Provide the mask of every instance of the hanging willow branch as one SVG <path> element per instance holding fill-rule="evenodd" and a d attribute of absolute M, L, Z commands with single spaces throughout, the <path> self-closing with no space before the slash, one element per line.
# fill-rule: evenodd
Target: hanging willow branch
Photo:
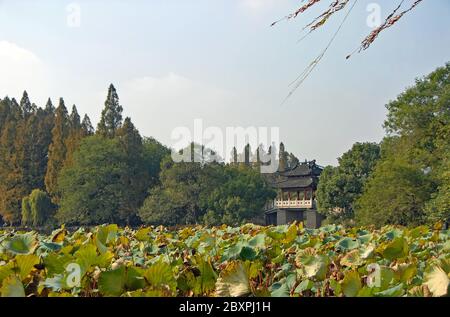
<path fill-rule="evenodd" d="M 356 52 L 361 52 L 369 48 L 373 42 L 377 39 L 381 32 L 397 23 L 405 14 L 411 11 L 424 0 L 415 0 L 413 4 L 407 9 L 399 13 L 398 12 L 401 8 L 405 0 L 401 0 L 399 4 L 392 13 L 388 15 L 384 22 L 380 26 L 375 29 L 365 38 L 363 40 L 358 48 L 346 57 L 348 59 Z M 352 1 L 350 0 L 332 0 L 327 9 L 309 23 L 303 27 L 302 31 L 309 29 L 309 32 L 300 39 L 300 41 L 313 32 L 324 25 L 332 16 L 341 11 Z M 327 46 L 317 58 L 313 60 L 291 85 L 293 88 L 288 95 L 286 99 L 288 99 L 310 74 L 315 68 L 323 57 L 335 39 L 338 33 L 358 0 L 355 0 L 339 26 L 336 32 L 332 37 Z M 273 26 L 282 21 L 296 18 L 303 13 L 322 1 L 322 3 L 327 0 L 302 0 L 307 2 L 304 4 L 294 12 L 277 21 L 274 22 L 270 25 Z"/>
<path fill-rule="evenodd" d="M 365 50 L 369 48 L 372 43 L 377 39 L 380 33 L 386 29 L 391 27 L 395 24 L 407 13 L 414 9 L 417 5 L 424 0 L 416 0 L 408 9 L 401 12 L 398 15 L 397 12 L 401 7 L 403 2 L 403 0 L 399 5 L 386 19 L 384 23 L 380 26 L 371 32 L 362 42 L 360 47 L 355 51 L 351 54 L 346 57 L 348 60 L 352 55 L 356 51 L 360 52 Z"/>
<path fill-rule="evenodd" d="M 406 0 L 402 0 L 392 13 L 388 15 L 384 23 L 371 32 L 361 43 L 361 46 L 351 54 L 346 57 L 349 58 L 356 51 L 360 52 L 366 50 L 378 37 L 382 31 L 395 25 L 405 14 L 411 11 L 424 0 L 415 0 L 413 4 L 407 9 L 397 14 L 405 1 Z M 309 29 L 309 31 L 307 35 L 324 25 L 335 14 L 339 12 L 347 6 L 350 0 L 333 0 L 330 4 L 327 9 L 309 23 L 303 27 L 302 31 Z M 271 27 L 284 20 L 289 20 L 297 17 L 308 10 L 316 4 L 320 2 L 326 2 L 323 0 L 306 0 L 307 2 L 298 9 L 292 13 L 279 20 L 272 23 Z M 305 35 L 302 39 L 307 36 Z"/>

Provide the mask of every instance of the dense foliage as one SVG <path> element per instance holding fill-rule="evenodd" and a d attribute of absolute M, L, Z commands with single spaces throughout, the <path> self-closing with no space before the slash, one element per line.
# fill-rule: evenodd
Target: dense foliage
<path fill-rule="evenodd" d="M 273 195 L 254 165 L 250 161 L 250 147 L 246 147 L 248 157 L 244 166 L 221 164 L 214 161 L 215 153 L 201 145 L 194 146 L 190 161 L 174 164 L 170 158 L 171 151 L 155 139 L 142 137 L 130 119 L 121 117 L 123 110 L 115 87 L 110 85 L 99 123 L 95 131 L 88 116 L 80 117 L 75 106 L 69 114 L 62 97 L 56 110 L 49 99 L 44 110 L 31 103 L 25 91 L 19 104 L 13 99 L 0 100 L 0 219 L 10 225 L 49 228 L 60 222 L 70 225 L 94 225 L 107 222 L 135 226 L 144 223 L 173 225 L 178 224 L 240 224 L 262 214 L 262 207 Z"/>
<path fill-rule="evenodd" d="M 338 159 L 339 166 L 335 167 L 329 166 L 325 168 L 320 177 L 320 181 L 317 190 L 317 197 L 319 210 L 334 221 L 345 221 L 354 217 L 354 204 L 357 198 L 359 198 L 363 192 L 364 186 L 380 157 L 380 146 L 373 143 L 355 143 L 351 149 Z"/>
<path fill-rule="evenodd" d="M 258 170 L 245 165 L 226 165 L 217 163 L 205 164 L 189 162 L 175 163 L 168 157 L 163 163 L 160 175 L 161 185 L 153 189 L 141 208 L 139 212 L 140 217 L 145 223 L 168 225 L 204 223 L 211 225 L 225 224 L 232 225 L 237 225 L 250 220 L 255 217 L 261 216 L 264 205 L 269 199 L 273 199 L 275 195 L 274 191 L 265 183 Z"/>
<path fill-rule="evenodd" d="M 320 211 L 329 217 L 328 221 L 364 225 L 372 225 L 381 226 L 395 224 L 411 226 L 442 221 L 450 222 L 450 63 L 423 78 L 416 80 L 415 84 L 387 105 L 388 114 L 385 123 L 387 135 L 380 145 L 369 143 L 357 143 L 339 159 L 339 167 L 326 167 L 321 175 L 317 193 L 318 204 Z"/>
<path fill-rule="evenodd" d="M 301 297 L 322 296 L 374 296 L 378 297 L 421 296 L 444 296 L 449 294 L 450 278 L 450 232 L 439 228 L 419 227 L 409 229 L 391 226 L 375 230 L 368 228 L 344 229 L 340 226 L 330 225 L 314 230 L 305 229 L 299 224 L 275 227 L 261 227 L 249 224 L 236 228 L 224 226 L 208 228 L 200 227 L 185 227 L 173 231 L 161 226 L 142 228 L 136 231 L 128 228 L 121 229 L 114 225 L 102 226 L 88 230 L 81 228 L 71 233 L 62 227 L 48 236 L 32 233 L 0 231 L 0 296 L 86 296 L 90 297 L 109 296 L 285 296 Z"/>
<path fill-rule="evenodd" d="M 356 216 L 357 221 L 362 224 L 375 223 L 379 225 L 383 225 L 392 223 L 413 225 L 418 223 L 433 222 L 439 220 L 450 222 L 450 124 L 450 63 L 422 79 L 417 80 L 415 85 L 404 92 L 398 98 L 387 105 L 388 115 L 385 126 L 389 134 L 383 142 L 381 158 L 365 188 L 364 194 L 359 198 Z"/>

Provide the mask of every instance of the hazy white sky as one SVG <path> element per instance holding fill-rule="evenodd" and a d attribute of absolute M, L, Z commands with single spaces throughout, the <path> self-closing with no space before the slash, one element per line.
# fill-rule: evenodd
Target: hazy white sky
<path fill-rule="evenodd" d="M 446 0 L 426 0 L 395 27 L 385 32 L 369 50 L 346 61 L 346 57 L 371 30 L 367 25 L 367 4 L 374 3 L 380 4 L 382 16 L 386 16 L 398 2 L 390 0 L 369 1 L 359 0 L 349 19 L 325 58 L 300 89 L 285 104 L 281 103 L 289 91 L 289 84 L 325 46 L 343 16 L 336 16 L 324 28 L 300 43 L 301 28 L 320 11 L 315 10 L 301 18 L 270 27 L 272 22 L 296 9 L 301 2 L 290 0 L 101 0 L 79 1 L 47 0 L 0 0 L 0 96 L 20 97 L 25 88 L 35 103 L 42 106 L 49 96 L 56 102 L 58 97 L 63 96 L 68 107 L 75 103 L 81 113 L 88 113 L 95 124 L 98 120 L 109 83 L 114 83 L 125 110 L 143 135 L 152 136 L 170 146 L 173 142 L 170 138 L 173 129 L 180 126 L 193 127 L 194 118 L 202 118 L 205 126 L 280 127 L 281 138 L 289 151 L 294 153 L 301 159 L 317 159 L 320 165 L 336 164 L 336 159 L 356 141 L 380 141 L 384 133 L 382 125 L 386 113 L 384 105 L 413 83 L 415 78 L 426 74 L 450 60 L 450 2 Z M 79 7 L 81 11 L 79 27 L 73 27 L 72 10 Z"/>

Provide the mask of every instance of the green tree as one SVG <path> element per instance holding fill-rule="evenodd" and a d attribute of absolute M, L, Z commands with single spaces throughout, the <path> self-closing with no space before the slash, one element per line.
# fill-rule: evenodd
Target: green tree
<path fill-rule="evenodd" d="M 64 141 L 66 150 L 64 165 L 71 165 L 73 162 L 73 154 L 78 148 L 82 138 L 83 138 L 85 133 L 83 129 L 77 109 L 75 105 L 73 105 L 71 113 L 68 118 L 68 133 L 67 137 Z"/>
<path fill-rule="evenodd" d="M 336 222 L 352 219 L 354 215 L 354 203 L 363 193 L 364 186 L 380 158 L 380 145 L 373 143 L 355 143 L 349 151 L 343 154 L 338 160 L 338 167 L 329 166 L 324 169 L 321 175 L 316 194 L 317 196 L 319 211 L 331 218 L 330 220 Z"/>
<path fill-rule="evenodd" d="M 142 139 L 138 131 L 132 123 L 130 118 L 127 117 L 124 121 L 123 125 L 117 130 L 116 137 L 119 141 L 120 146 L 124 156 L 127 168 L 126 172 L 122 175 L 123 193 L 121 203 L 120 201 L 119 216 L 121 221 L 130 224 L 137 222 L 137 211 L 145 199 L 148 188 L 148 178 L 149 180 L 148 170 L 145 165 L 144 154 L 144 149 Z"/>
<path fill-rule="evenodd" d="M 259 172 L 252 168 L 245 165 L 237 166 L 233 164 L 229 165 L 220 164 L 215 162 L 207 164 L 185 162 L 175 163 L 168 157 L 162 162 L 161 185 L 153 188 L 139 211 L 139 215 L 144 222 L 151 224 L 162 224 L 167 225 L 203 223 L 208 225 L 224 223 L 234 225 L 247 221 L 262 212 L 263 205 L 270 199 L 274 198 L 274 192 L 267 186 Z"/>
<path fill-rule="evenodd" d="M 39 189 L 34 189 L 29 197 L 29 205 L 31 214 L 32 224 L 36 227 L 46 225 L 53 225 L 53 220 L 54 208 L 52 204 L 51 200 L 47 193 Z"/>
<path fill-rule="evenodd" d="M 22 199 L 22 206 L 21 213 L 22 217 L 21 220 L 21 224 L 24 226 L 32 225 L 33 222 L 32 217 L 30 202 L 30 200 L 28 196 L 27 196 Z"/>
<path fill-rule="evenodd" d="M 54 127 L 52 131 L 52 142 L 49 147 L 47 171 L 46 172 L 45 181 L 46 189 L 52 198 L 52 201 L 57 204 L 59 200 L 58 185 L 58 176 L 62 168 L 63 168 L 67 153 L 66 142 L 70 127 L 69 122 L 68 113 L 62 98 L 60 98 L 59 106 L 56 110 L 56 114 L 54 123 Z"/>
<path fill-rule="evenodd" d="M 413 226 L 424 223 L 425 219 L 424 204 L 429 200 L 432 187 L 430 180 L 422 171 L 415 166 L 400 160 L 396 161 L 390 160 L 384 160 L 377 165 L 374 171 L 373 176 L 366 185 L 364 193 L 356 202 L 356 213 L 355 218 L 358 224 L 382 226 L 390 224 Z"/>
<path fill-rule="evenodd" d="M 118 139 L 110 139 L 95 135 L 83 139 L 78 150 L 74 153 L 73 164 L 64 167 L 58 179 L 59 191 L 61 195 L 60 207 L 56 216 L 61 223 L 79 224 L 83 225 L 120 222 L 120 218 L 119 210 L 125 192 L 122 180 L 124 176 L 128 171 L 125 156 Z"/>
<path fill-rule="evenodd" d="M 164 159 L 168 157 L 171 153 L 170 149 L 165 146 L 155 139 L 150 137 L 144 137 L 142 143 L 143 141 L 143 152 L 144 166 L 146 167 L 147 171 L 148 178 L 147 183 L 147 188 L 152 188 L 160 184 L 159 175 L 161 171 L 161 164 Z"/>
<path fill-rule="evenodd" d="M 93 126 L 89 117 L 86 113 L 81 123 L 81 128 L 83 132 L 83 136 L 89 136 L 93 135 L 95 131 L 94 130 Z"/>
<path fill-rule="evenodd" d="M 449 180 L 450 100 L 450 64 L 446 64 L 429 75 L 416 81 L 415 85 L 408 89 L 387 105 L 388 114 L 385 125 L 388 135 L 383 144 L 382 161 L 375 171 L 358 203 L 357 214 L 361 215 L 361 223 L 375 222 L 379 226 L 387 221 L 409 225 L 429 221 L 448 220 L 450 216 L 450 210 L 448 194 Z M 386 219 L 390 214 L 392 219 Z"/>
<path fill-rule="evenodd" d="M 119 129 L 122 123 L 122 113 L 123 109 L 119 102 L 119 98 L 117 93 L 115 87 L 111 84 L 108 90 L 108 94 L 105 103 L 104 108 L 101 114 L 101 118 L 97 128 L 97 133 L 103 137 L 114 138 L 118 129 Z"/>
<path fill-rule="evenodd" d="M 21 201 L 23 197 L 27 195 L 27 189 L 24 180 L 22 154 L 18 141 L 19 141 L 18 135 L 23 132 L 23 114 L 19 105 L 14 98 L 12 99 L 5 98 L 2 102 L 5 118 L 5 124 L 1 127 L 0 146 L 0 212 L 4 221 L 10 224 L 16 224 L 20 223 L 21 217 Z"/>
<path fill-rule="evenodd" d="M 258 170 L 243 166 L 237 167 L 233 165 L 218 166 L 215 174 L 219 185 L 213 189 L 211 193 L 208 193 L 204 203 L 204 207 L 207 211 L 203 218 L 203 223 L 210 225 L 219 225 L 224 224 L 236 226 L 249 221 L 261 214 L 264 206 L 267 201 L 275 198 L 276 194 L 273 189 L 268 186 L 262 177 Z"/>

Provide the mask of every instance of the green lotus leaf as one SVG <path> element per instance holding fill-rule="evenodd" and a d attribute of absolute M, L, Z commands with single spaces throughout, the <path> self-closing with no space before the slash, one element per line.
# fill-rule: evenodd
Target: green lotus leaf
<path fill-rule="evenodd" d="M 321 281 L 325 279 L 327 274 L 329 262 L 329 259 L 325 256 L 320 255 L 316 256 L 310 256 L 306 258 L 303 264 L 303 270 L 306 278 L 313 279 L 320 281 Z"/>
<path fill-rule="evenodd" d="M 289 244 L 293 242 L 297 237 L 298 228 L 295 224 L 291 224 L 293 225 L 290 225 L 286 233 L 285 237 L 282 242 L 285 244 Z"/>
<path fill-rule="evenodd" d="M 342 266 L 352 267 L 356 267 L 360 266 L 365 263 L 364 262 L 361 258 L 360 255 L 360 251 L 358 250 L 354 250 L 348 253 L 341 259 L 340 264 Z"/>
<path fill-rule="evenodd" d="M 271 287 L 271 297 L 290 297 L 290 291 L 289 286 L 285 283 L 275 282 Z"/>
<path fill-rule="evenodd" d="M 389 243 L 381 247 L 381 253 L 383 257 L 389 260 L 393 260 L 397 259 L 402 258 L 408 255 L 409 251 L 409 248 L 407 243 L 405 239 L 401 237 L 397 237 Z"/>
<path fill-rule="evenodd" d="M 40 246 L 39 249 L 48 252 L 56 252 L 60 250 L 61 250 L 62 246 L 61 244 L 44 242 L 40 242 Z"/>
<path fill-rule="evenodd" d="M 54 291 L 54 292 L 58 292 L 64 289 L 65 287 L 65 278 L 64 274 L 57 274 L 52 277 L 46 278 L 43 283 L 44 286 Z"/>
<path fill-rule="evenodd" d="M 414 263 L 402 263 L 404 264 L 399 264 L 396 269 L 395 272 L 396 275 L 398 280 L 404 283 L 408 283 L 409 282 L 416 276 L 417 272 L 417 265 Z"/>
<path fill-rule="evenodd" d="M 50 253 L 50 254 L 43 258 L 44 265 L 49 276 L 52 276 L 56 274 L 61 274 L 65 272 L 65 270 L 66 266 L 70 263 L 74 263 L 75 261 L 74 257 L 70 255 L 66 254 L 62 254 L 62 255 L 54 253 Z"/>
<path fill-rule="evenodd" d="M 77 260 L 76 261 L 81 267 L 83 276 L 91 267 L 98 266 L 102 268 L 105 268 L 109 266 L 114 255 L 110 251 L 106 250 L 103 254 L 98 255 L 96 247 L 92 244 L 88 244 L 81 246 L 79 250 L 73 253 Z"/>
<path fill-rule="evenodd" d="M 389 231 L 384 234 L 384 238 L 388 239 L 389 240 L 394 240 L 396 238 L 402 237 L 403 233 L 403 231 L 395 228 Z"/>
<path fill-rule="evenodd" d="M 360 244 L 366 244 L 370 242 L 373 238 L 373 235 L 371 234 L 365 234 L 367 235 L 362 235 L 358 236 L 357 240 L 358 240 Z"/>
<path fill-rule="evenodd" d="M 403 283 L 398 285 L 384 291 L 375 293 L 374 295 L 378 297 L 399 297 L 403 296 L 405 292 Z"/>
<path fill-rule="evenodd" d="M 112 225 L 102 226 L 98 227 L 98 229 L 94 239 L 97 247 L 98 249 L 101 253 L 105 253 L 108 249 L 108 245 L 113 242 L 114 242 L 117 237 L 118 230 L 118 226 L 115 224 L 110 224 Z"/>
<path fill-rule="evenodd" d="M 331 225 L 324 226 L 318 229 L 322 232 L 329 233 L 331 233 L 336 232 L 338 227 L 334 224 L 329 224 Z"/>
<path fill-rule="evenodd" d="M 186 270 L 180 274 L 179 275 L 177 279 L 177 287 L 182 291 L 186 293 L 192 290 L 198 289 L 200 291 L 195 294 L 196 295 L 201 295 L 202 293 L 201 286 L 197 288 L 197 280 L 194 274 L 191 270 Z M 215 287 L 215 282 L 214 285 Z"/>
<path fill-rule="evenodd" d="M 12 275 L 15 273 L 15 265 L 12 261 L 4 265 L 0 266 L 0 285 L 2 284 L 3 280 Z"/>
<path fill-rule="evenodd" d="M 175 277 L 172 271 L 172 267 L 168 264 L 160 260 L 154 264 L 149 268 L 145 271 L 144 276 L 148 283 L 154 288 L 168 287 L 171 290 L 175 290 L 177 285 Z"/>
<path fill-rule="evenodd" d="M 257 254 L 257 252 L 251 247 L 247 246 L 243 246 L 240 253 L 240 258 L 244 260 L 253 260 L 256 258 Z"/>
<path fill-rule="evenodd" d="M 6 240 L 5 245 L 5 249 L 14 254 L 29 254 L 33 253 L 36 248 L 38 243 L 36 237 L 34 233 L 28 233 L 24 234 L 18 234 L 13 237 L 10 239 Z"/>
<path fill-rule="evenodd" d="M 408 235 L 412 238 L 415 239 L 421 237 L 425 237 L 429 232 L 429 228 L 425 226 L 419 226 L 409 231 Z"/>
<path fill-rule="evenodd" d="M 267 235 L 273 239 L 276 240 L 280 240 L 284 238 L 285 237 L 288 230 L 288 226 L 286 225 L 282 225 L 284 226 L 279 226 L 272 228 L 271 229 L 267 231 Z"/>
<path fill-rule="evenodd" d="M 375 248 L 374 245 L 370 245 L 372 244 L 368 245 L 364 248 L 365 249 L 360 250 L 360 258 L 364 260 L 366 260 L 370 258 L 374 255 Z"/>
<path fill-rule="evenodd" d="M 266 234 L 262 233 L 260 233 L 255 236 L 248 241 L 248 245 L 256 249 L 260 249 L 265 248 L 265 244 Z"/>
<path fill-rule="evenodd" d="M 214 290 L 217 278 L 217 275 L 209 260 L 205 260 L 202 256 L 196 256 L 196 265 L 200 272 L 200 276 L 196 278 L 197 281 L 195 291 L 196 294 L 203 294 L 208 293 Z"/>
<path fill-rule="evenodd" d="M 117 269 L 109 271 L 102 272 L 99 277 L 98 284 L 99 290 L 103 295 L 108 296 L 114 296 L 116 297 L 121 295 L 125 291 L 126 277 L 126 270 L 124 266 L 122 266 Z"/>
<path fill-rule="evenodd" d="M 134 236 L 138 241 L 148 241 L 150 238 L 149 234 L 151 230 L 151 228 L 149 227 L 145 228 L 142 228 L 137 231 Z"/>
<path fill-rule="evenodd" d="M 332 279 L 330 280 L 329 281 L 329 287 L 333 290 L 334 294 L 334 296 L 340 296 L 342 293 L 342 289 L 341 284 L 336 280 Z"/>
<path fill-rule="evenodd" d="M 263 271 L 263 265 L 261 262 L 257 261 L 252 261 L 250 262 L 248 261 L 245 263 L 248 268 L 248 270 L 249 278 L 252 279 L 258 277 Z"/>
<path fill-rule="evenodd" d="M 40 262 L 39 257 L 35 256 L 37 255 L 29 254 L 31 255 L 16 255 L 15 260 L 19 269 L 20 275 L 21 280 L 24 280 L 31 272 L 34 268 L 34 266 Z"/>
<path fill-rule="evenodd" d="M 239 242 L 225 249 L 222 254 L 222 262 L 225 261 L 238 259 L 240 255 L 242 250 L 246 245 L 244 242 Z"/>
<path fill-rule="evenodd" d="M 311 289 L 314 285 L 313 281 L 306 279 L 307 280 L 303 280 L 296 288 L 294 292 L 297 293 L 302 293 L 306 291 Z"/>
<path fill-rule="evenodd" d="M 359 297 L 373 297 L 374 295 L 374 289 L 366 286 L 363 286 L 358 292 L 356 296 Z"/>
<path fill-rule="evenodd" d="M 425 280 L 424 284 L 427 285 L 434 297 L 440 297 L 445 296 L 449 294 L 450 282 L 449 276 L 447 274 L 440 266 L 434 266 L 431 271 L 425 274 Z"/>
<path fill-rule="evenodd" d="M 236 262 L 230 262 L 225 269 L 221 272 L 219 277 L 216 282 L 216 297 L 239 297 L 249 295 L 251 292 L 248 273 L 243 263 L 234 261 Z"/>
<path fill-rule="evenodd" d="M 359 243 L 358 240 L 347 237 L 346 237 L 342 239 L 336 244 L 336 248 L 345 251 L 347 251 L 355 249 L 359 247 Z"/>
<path fill-rule="evenodd" d="M 344 278 L 341 285 L 342 291 L 346 297 L 353 297 L 357 296 L 358 293 L 362 287 L 361 279 L 359 273 L 356 271 L 350 271 L 345 273 Z"/>
<path fill-rule="evenodd" d="M 3 280 L 2 286 L 0 290 L 1 296 L 4 297 L 25 297 L 25 290 L 23 285 L 19 278 L 13 275 L 12 275 Z"/>
<path fill-rule="evenodd" d="M 125 286 L 127 290 L 132 291 L 133 291 L 144 288 L 146 284 L 145 281 L 143 274 L 144 276 L 144 270 L 140 268 L 136 267 L 127 267 L 126 270 L 126 277 Z"/>

